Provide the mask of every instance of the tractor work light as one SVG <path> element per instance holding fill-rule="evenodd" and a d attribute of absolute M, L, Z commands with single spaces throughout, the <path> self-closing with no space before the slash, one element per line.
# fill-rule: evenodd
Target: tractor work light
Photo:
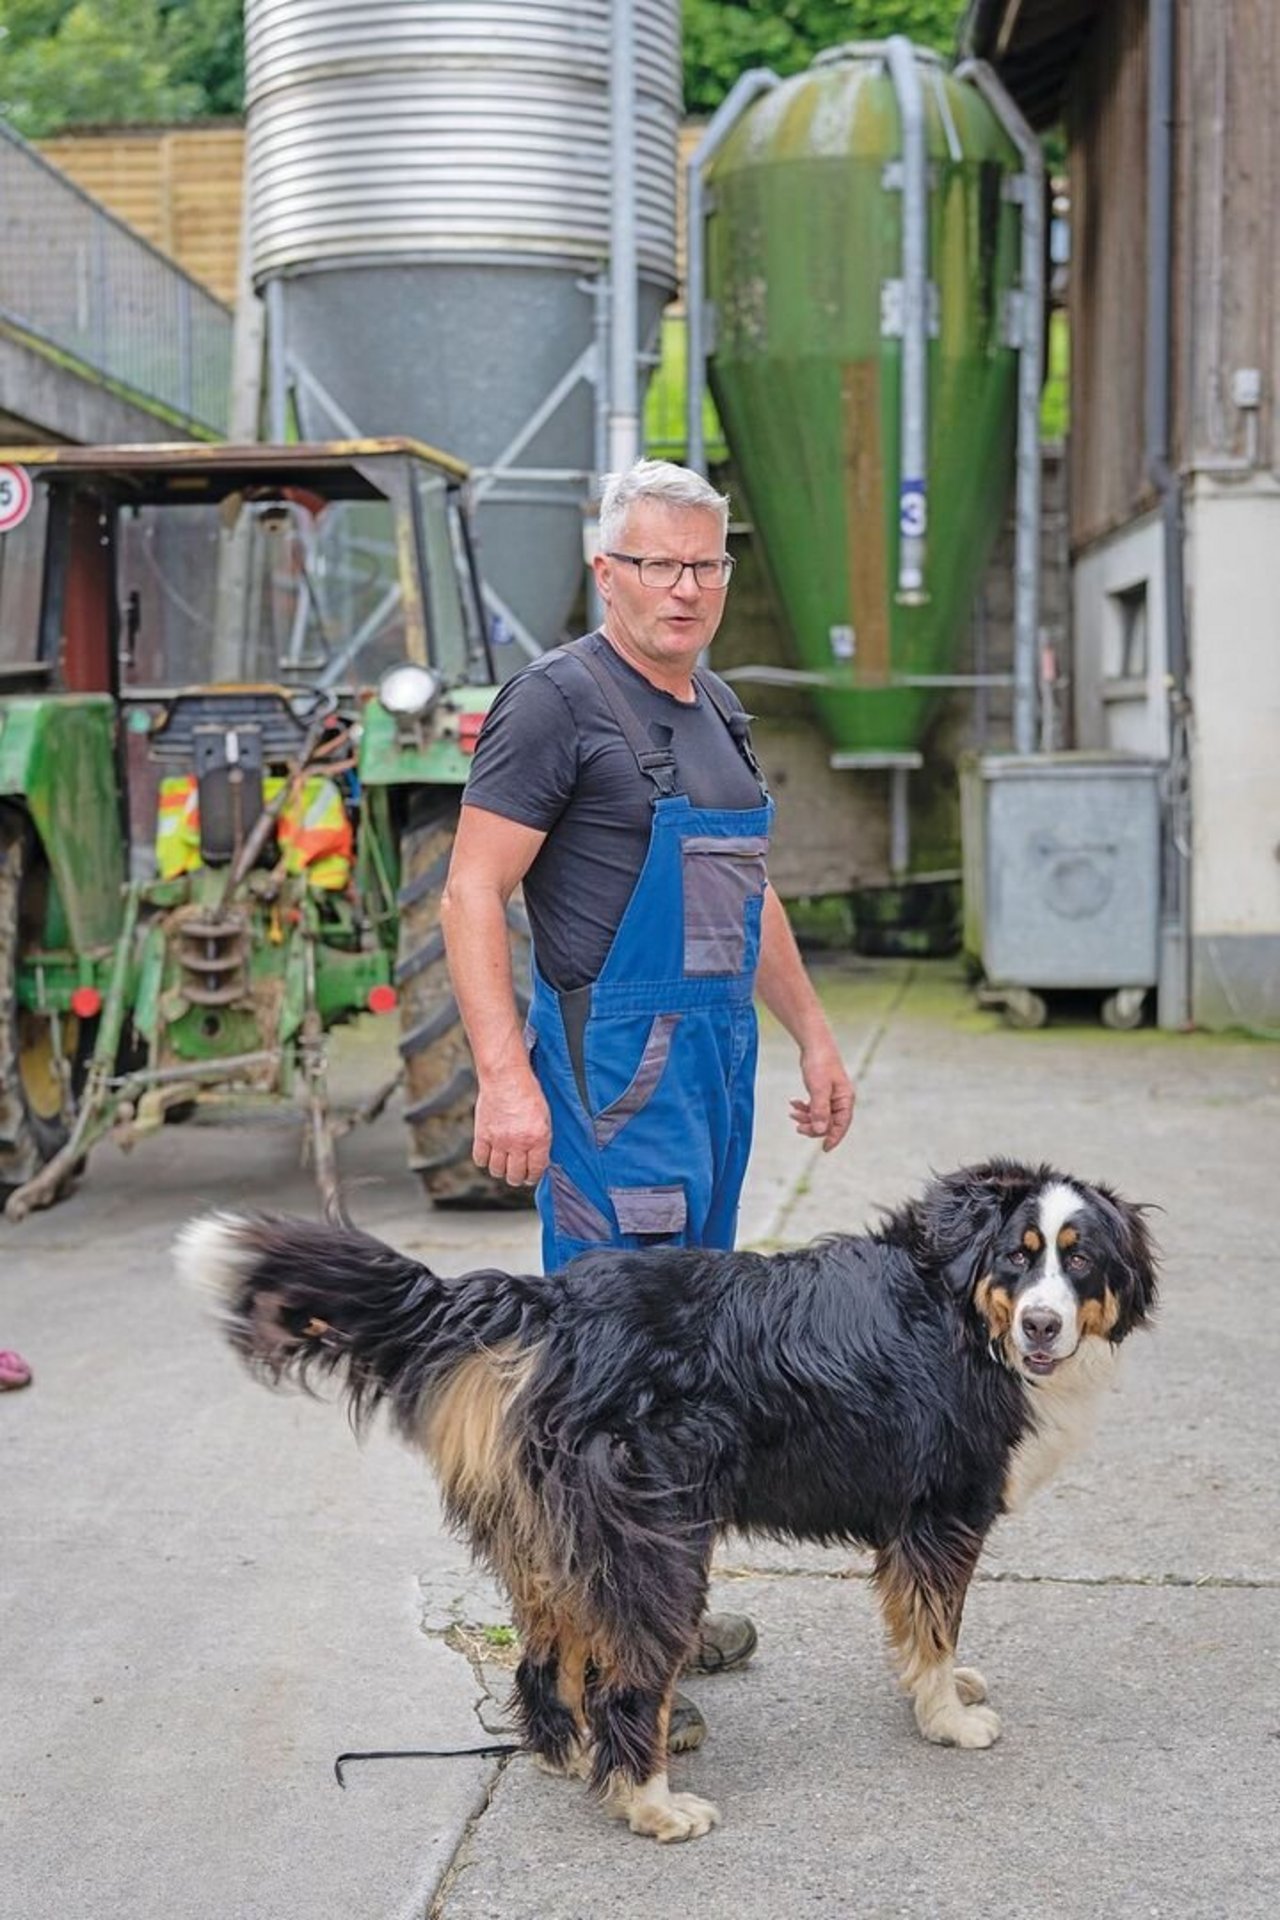
<path fill-rule="evenodd" d="M 440 698 L 444 684 L 441 676 L 429 669 L 414 663 L 406 662 L 391 668 L 383 675 L 378 687 L 378 698 L 381 705 L 398 719 L 420 720 L 430 712 Z"/>

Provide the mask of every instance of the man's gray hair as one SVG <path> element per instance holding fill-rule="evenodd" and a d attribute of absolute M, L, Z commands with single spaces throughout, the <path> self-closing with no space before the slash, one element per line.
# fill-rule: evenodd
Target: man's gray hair
<path fill-rule="evenodd" d="M 626 472 L 604 475 L 599 521 L 600 548 L 603 552 L 616 547 L 629 509 L 638 503 L 650 501 L 674 508 L 694 508 L 715 513 L 720 521 L 722 540 L 727 534 L 730 504 L 728 496 L 720 494 L 706 479 L 692 470 L 670 462 L 641 459 Z"/>

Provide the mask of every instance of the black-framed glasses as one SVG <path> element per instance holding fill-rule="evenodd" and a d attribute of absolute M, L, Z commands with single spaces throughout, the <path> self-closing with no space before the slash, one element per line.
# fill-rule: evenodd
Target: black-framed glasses
<path fill-rule="evenodd" d="M 727 554 L 716 558 L 685 562 L 672 558 L 639 556 L 606 549 L 606 557 L 635 565 L 640 585 L 655 589 L 670 589 L 678 583 L 686 570 L 692 571 L 697 586 L 705 590 L 720 591 L 728 587 L 735 564 L 734 558 Z"/>

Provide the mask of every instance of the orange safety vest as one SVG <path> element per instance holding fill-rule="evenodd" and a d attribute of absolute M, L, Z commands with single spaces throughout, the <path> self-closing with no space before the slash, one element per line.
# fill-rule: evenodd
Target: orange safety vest
<path fill-rule="evenodd" d="M 338 785 L 326 776 L 310 776 L 283 809 L 277 823 L 277 835 L 287 873 L 306 876 L 308 884 L 324 890 L 340 890 L 350 882 L 354 851 L 354 834 Z M 160 783 L 156 847 L 159 877 L 170 879 L 201 867 L 198 785 L 194 774 L 164 778 Z M 270 803 L 286 784 L 281 776 L 264 779 L 264 801 Z"/>

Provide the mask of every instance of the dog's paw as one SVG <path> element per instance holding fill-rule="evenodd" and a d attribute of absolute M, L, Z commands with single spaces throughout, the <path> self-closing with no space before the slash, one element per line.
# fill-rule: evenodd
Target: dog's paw
<path fill-rule="evenodd" d="M 970 1705 L 981 1703 L 988 1698 L 988 1686 L 983 1676 L 978 1670 L 968 1667 L 956 1667 L 953 1674 L 956 1690 L 963 1704 Z"/>
<path fill-rule="evenodd" d="M 975 1704 L 935 1706 L 928 1714 L 917 1712 L 917 1720 L 924 1737 L 934 1743 L 969 1749 L 986 1749 L 1000 1738 L 1001 1724 L 998 1714 L 987 1706 Z"/>
<path fill-rule="evenodd" d="M 628 1813 L 628 1824 L 632 1832 L 657 1839 L 661 1843 L 680 1842 L 705 1835 L 720 1819 L 719 1811 L 714 1804 L 690 1793 L 667 1794 L 665 1801 L 658 1802 L 636 1801 Z"/>

